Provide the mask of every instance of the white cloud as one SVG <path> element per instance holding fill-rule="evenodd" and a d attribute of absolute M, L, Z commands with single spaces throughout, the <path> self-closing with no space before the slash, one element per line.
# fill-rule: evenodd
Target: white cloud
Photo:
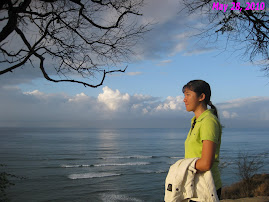
<path fill-rule="evenodd" d="M 130 76 L 134 76 L 141 75 L 143 73 L 141 72 L 128 72 L 127 75 Z"/>
<path fill-rule="evenodd" d="M 143 114 L 147 114 L 149 112 L 145 107 L 143 110 Z"/>
<path fill-rule="evenodd" d="M 136 54 L 134 56 L 141 59 L 160 59 L 164 56 L 173 56 L 187 49 L 189 45 L 188 40 L 191 32 L 186 30 L 191 29 L 187 25 L 192 24 L 193 28 L 198 23 L 196 19 L 191 16 L 187 15 L 187 9 L 183 10 L 179 12 L 182 8 L 182 2 L 180 1 L 169 0 L 165 1 L 161 0 L 145 0 L 145 6 L 142 10 L 143 15 L 142 19 L 142 23 L 153 22 L 152 30 L 144 35 L 144 39 L 136 48 Z M 185 36 L 180 37 L 179 33 L 183 33 L 183 31 Z M 190 23 L 191 21 L 196 23 Z"/>
<path fill-rule="evenodd" d="M 64 100 L 68 99 L 68 96 L 64 93 L 56 93 L 58 94 L 48 93 L 41 92 L 38 90 L 35 90 L 27 92 L 22 92 L 22 94 L 27 96 L 30 100 L 32 96 L 32 101 L 38 102 L 49 103 L 62 102 Z M 18 91 L 20 91 L 19 88 Z"/>
<path fill-rule="evenodd" d="M 38 97 L 44 96 L 44 93 L 41 92 L 37 90 L 33 90 L 35 91 L 28 92 L 24 92 L 25 95 L 32 95 Z"/>
<path fill-rule="evenodd" d="M 22 92 L 17 88 L 0 88 L 1 101 L 0 110 L 0 126 L 20 126 L 31 127 L 35 126 L 64 127 L 167 127 L 188 127 L 190 119 L 194 113 L 186 113 L 182 96 L 168 96 L 164 101 L 159 98 L 148 95 L 138 94 L 131 95 L 127 93 L 123 93 L 118 90 L 114 90 L 106 86 L 100 94 L 96 97 L 90 96 L 83 92 L 72 96 L 61 93 L 49 94 L 36 90 L 29 92 Z M 222 103 L 216 104 L 222 124 L 229 127 L 247 127 L 251 126 L 268 127 L 269 115 L 269 97 L 251 97 L 240 99 L 232 100 Z"/>
<path fill-rule="evenodd" d="M 108 108 L 109 109 L 115 111 L 120 107 L 121 107 L 125 104 L 129 102 L 130 98 L 130 97 L 127 93 L 123 94 L 120 93 L 119 90 L 116 90 L 114 91 L 107 86 L 103 88 L 103 93 L 99 94 L 98 99 L 98 101 L 105 104 Z"/>
<path fill-rule="evenodd" d="M 265 122 L 269 120 L 269 97 L 250 97 L 248 98 L 243 98 L 231 100 L 223 103 L 217 104 L 217 108 L 221 117 L 221 121 L 222 119 L 225 123 L 226 120 L 231 120 L 234 122 L 229 124 L 233 125 L 236 126 L 236 125 L 239 121 L 241 124 L 240 126 L 246 127 L 255 125 L 263 125 L 263 127 L 267 127 L 265 123 Z"/>
<path fill-rule="evenodd" d="M 172 110 L 184 110 L 184 108 L 183 97 L 181 96 L 174 97 L 168 96 L 165 101 L 157 106 L 155 110 L 157 111 L 161 111 L 165 110 L 163 111 Z"/>
<path fill-rule="evenodd" d="M 214 50 L 214 48 L 212 47 L 207 47 L 206 44 L 204 46 L 199 43 L 199 45 L 195 44 L 193 44 L 191 39 L 193 36 L 198 34 L 198 32 L 196 31 L 188 31 L 190 30 L 183 32 L 174 36 L 173 38 L 174 38 L 176 44 L 170 53 L 171 56 L 173 56 L 181 52 L 183 56 L 189 56 L 198 55 L 210 52 Z"/>
<path fill-rule="evenodd" d="M 131 109 L 138 109 L 144 106 L 141 104 L 133 104 L 131 107 Z"/>
<path fill-rule="evenodd" d="M 234 112 L 222 111 L 222 114 L 224 118 L 228 119 L 232 119 L 238 117 L 237 113 Z"/>
<path fill-rule="evenodd" d="M 176 35 L 173 37 L 177 40 L 185 40 L 189 39 L 189 38 L 191 34 L 191 32 L 187 31 L 189 32 L 184 32 Z"/>
<path fill-rule="evenodd" d="M 219 108 L 223 110 L 225 109 L 240 108 L 245 108 L 250 105 L 256 104 L 262 102 L 269 102 L 269 97 L 263 97 L 253 96 L 255 97 L 244 98 L 236 99 L 228 101 L 219 105 Z M 266 107 L 265 105 L 264 107 Z"/>
<path fill-rule="evenodd" d="M 151 97 L 153 96 L 147 95 L 139 94 L 135 94 L 134 93 L 133 98 L 139 101 L 151 101 L 156 99 Z"/>
<path fill-rule="evenodd" d="M 185 42 L 178 42 L 177 44 L 172 50 L 169 55 L 169 56 L 173 56 L 176 55 L 176 54 L 181 52 L 185 50 L 187 46 L 187 43 Z"/>
<path fill-rule="evenodd" d="M 162 60 L 164 61 L 160 61 L 157 65 L 159 66 L 163 66 L 168 64 L 172 62 L 172 60 Z"/>
<path fill-rule="evenodd" d="M 189 56 L 198 55 L 214 51 L 214 48 L 208 47 L 206 48 L 194 48 L 185 52 L 183 55 L 184 56 Z"/>
<path fill-rule="evenodd" d="M 85 93 L 81 92 L 83 93 L 77 94 L 72 98 L 70 98 L 69 97 L 68 102 L 78 102 L 85 101 L 89 100 L 89 98 L 86 94 L 85 96 Z"/>

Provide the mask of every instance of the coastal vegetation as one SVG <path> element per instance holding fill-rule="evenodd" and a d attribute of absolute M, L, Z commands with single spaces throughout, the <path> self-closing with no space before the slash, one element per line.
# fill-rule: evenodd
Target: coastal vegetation
<path fill-rule="evenodd" d="M 269 174 L 254 174 L 249 180 L 249 181 L 244 180 L 223 188 L 222 193 L 222 199 L 234 199 L 250 197 L 265 196 L 269 196 Z"/>
<path fill-rule="evenodd" d="M 248 154 L 250 153 L 243 151 L 245 152 L 239 152 L 238 157 L 235 163 L 235 175 L 238 176 L 240 181 L 229 186 L 222 188 L 222 199 L 235 199 L 249 197 L 265 196 L 269 196 L 269 173 L 257 174 L 264 165 L 264 158 L 267 157 L 268 153 L 264 153 L 253 155 Z"/>

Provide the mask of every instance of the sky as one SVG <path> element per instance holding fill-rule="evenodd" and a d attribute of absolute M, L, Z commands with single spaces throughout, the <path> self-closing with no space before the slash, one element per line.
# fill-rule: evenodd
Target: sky
<path fill-rule="evenodd" d="M 136 46 L 136 53 L 129 61 L 118 66 L 123 69 L 128 65 L 126 73 L 115 73 L 107 76 L 102 86 L 95 88 L 86 88 L 82 85 L 69 83 L 56 83 L 50 82 L 43 78 L 39 70 L 29 65 L 0 76 L 0 93 L 1 97 L 0 114 L 0 127 L 70 127 L 93 128 L 189 128 L 193 113 L 186 112 L 183 99 L 182 87 L 189 81 L 195 79 L 201 79 L 206 81 L 210 84 L 212 92 L 211 102 L 218 108 L 221 123 L 228 128 L 269 128 L 269 79 L 259 66 L 249 63 L 243 52 L 235 51 L 233 43 L 224 51 L 225 39 L 220 37 L 220 41 L 215 43 L 190 36 L 195 33 L 193 28 L 201 26 L 198 15 L 189 16 L 184 12 L 178 13 L 182 5 L 179 1 L 169 0 L 165 1 L 159 0 L 145 0 L 145 5 L 142 10 L 141 22 L 154 22 L 152 28 Z M 100 82 L 98 77 L 89 81 L 93 83 Z"/>

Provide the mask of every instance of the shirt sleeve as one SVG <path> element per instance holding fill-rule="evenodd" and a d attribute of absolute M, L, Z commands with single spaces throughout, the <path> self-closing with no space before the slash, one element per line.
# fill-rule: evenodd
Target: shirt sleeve
<path fill-rule="evenodd" d="M 209 118 L 205 118 L 202 122 L 200 129 L 200 135 L 201 141 L 205 140 L 209 140 L 212 141 L 217 144 L 219 143 L 220 130 L 220 126 L 218 122 L 219 121 L 211 117 Z"/>

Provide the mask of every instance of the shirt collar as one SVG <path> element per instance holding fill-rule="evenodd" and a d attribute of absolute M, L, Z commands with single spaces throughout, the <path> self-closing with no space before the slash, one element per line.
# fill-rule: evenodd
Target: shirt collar
<path fill-rule="evenodd" d="M 206 110 L 200 115 L 196 121 L 197 122 L 199 122 L 203 120 L 203 118 L 205 118 L 208 114 L 213 113 L 213 110 L 212 109 L 208 109 Z M 196 118 L 195 116 L 194 116 L 191 121 L 193 123 Z"/>

